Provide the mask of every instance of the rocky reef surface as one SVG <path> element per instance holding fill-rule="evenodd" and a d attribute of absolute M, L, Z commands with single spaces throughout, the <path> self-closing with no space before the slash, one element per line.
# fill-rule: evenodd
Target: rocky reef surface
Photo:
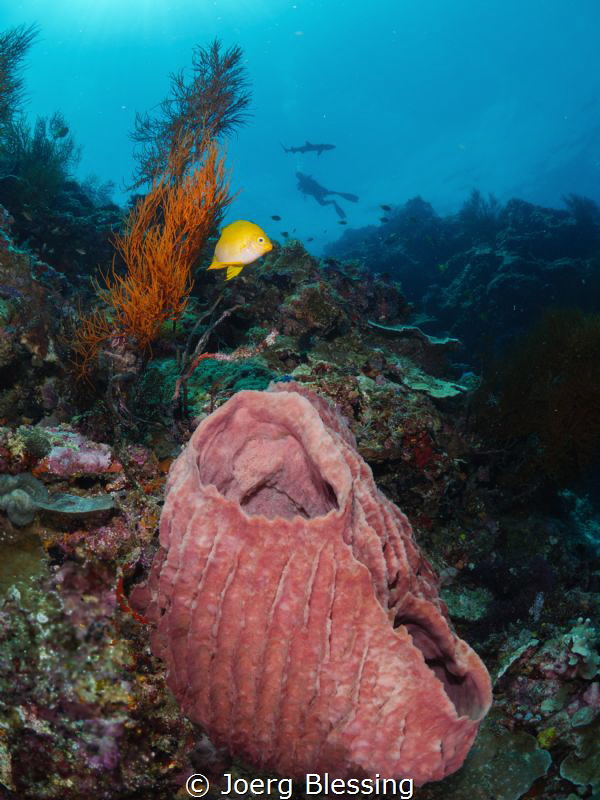
<path fill-rule="evenodd" d="M 429 325 L 445 330 L 461 339 L 467 348 L 481 358 L 489 357 L 501 350 L 516 336 L 522 335 L 548 307 L 576 307 L 583 311 L 600 312 L 600 209 L 589 199 L 574 195 L 566 197 L 566 209 L 543 208 L 515 198 L 502 205 L 491 196 L 488 200 L 475 190 L 458 214 L 442 217 L 422 198 L 415 198 L 391 211 L 384 225 L 348 231 L 325 250 L 328 257 L 343 259 L 359 259 L 374 273 L 387 273 L 400 282 L 406 295 L 427 316 Z"/>
<path fill-rule="evenodd" d="M 0 455 L 1 504 L 0 709 L 0 783 L 7 798 L 184 798 L 186 776 L 201 771 L 214 779 L 213 796 L 218 796 L 224 770 L 244 777 L 256 774 L 210 744 L 203 731 L 185 719 L 167 688 L 163 663 L 150 654 L 148 621 L 128 603 L 130 589 L 146 578 L 155 552 L 165 481 L 171 464 L 199 422 L 243 388 L 263 390 L 273 381 L 294 381 L 328 399 L 346 419 L 379 488 L 410 518 L 418 543 L 441 578 L 441 596 L 459 635 L 475 649 L 493 676 L 494 704 L 461 771 L 418 790 L 421 800 L 514 800 L 526 796 L 557 800 L 592 795 L 600 790 L 599 568 L 595 509 L 582 499 L 595 484 L 594 460 L 582 460 L 577 482 L 568 485 L 531 456 L 533 443 L 526 430 L 509 442 L 489 433 L 505 401 L 484 391 L 472 353 L 480 339 L 515 337 L 540 309 L 570 290 L 579 307 L 594 313 L 592 291 L 575 292 L 572 283 L 595 286 L 590 235 L 585 246 L 573 212 L 552 212 L 516 202 L 501 211 L 507 223 L 491 244 L 469 234 L 465 219 L 450 242 L 443 224 L 422 205 L 399 215 L 414 241 L 392 253 L 396 236 L 387 244 L 388 266 L 373 252 L 380 274 L 359 264 L 314 259 L 293 239 L 225 286 L 218 275 L 199 273 L 186 314 L 163 334 L 143 363 L 119 370 L 105 352 L 83 384 L 75 381 L 69 342 L 78 319 L 76 273 L 14 241 L 8 213 L 0 242 Z M 535 472 L 535 492 L 522 480 L 524 464 Z M 404 258 L 407 267 L 394 279 L 384 273 Z M 190 358 L 201 339 L 203 359 Z M 426 271 L 422 253 L 432 254 Z"/>

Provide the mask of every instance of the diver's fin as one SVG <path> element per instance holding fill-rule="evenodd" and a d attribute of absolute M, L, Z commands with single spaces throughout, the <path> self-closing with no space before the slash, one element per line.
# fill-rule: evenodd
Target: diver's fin
<path fill-rule="evenodd" d="M 223 263 L 219 261 L 215 258 L 213 258 L 213 260 L 209 267 L 207 268 L 208 270 L 215 269 L 223 269 L 227 267 L 228 265 Z"/>
<path fill-rule="evenodd" d="M 225 280 L 229 280 L 237 276 L 242 271 L 243 265 L 241 266 L 227 265 L 227 271 Z M 226 266 L 225 264 L 221 266 Z"/>
<path fill-rule="evenodd" d="M 341 219 L 346 219 L 346 214 L 344 210 L 339 204 L 332 200 L 327 202 L 329 203 L 327 204 L 332 204 L 334 207 L 336 212 Z"/>
<path fill-rule="evenodd" d="M 332 192 L 332 194 L 335 194 L 350 202 L 358 202 L 360 198 L 356 195 L 351 193 L 336 192 Z"/>

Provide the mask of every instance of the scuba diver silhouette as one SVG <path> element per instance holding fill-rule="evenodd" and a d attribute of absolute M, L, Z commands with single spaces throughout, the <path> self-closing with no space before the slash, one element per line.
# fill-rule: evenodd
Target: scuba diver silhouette
<path fill-rule="evenodd" d="M 331 195 L 335 195 L 351 202 L 358 202 L 359 199 L 357 195 L 349 193 L 345 193 L 326 189 L 310 176 L 304 174 L 300 172 L 296 172 L 296 176 L 298 180 L 297 188 L 304 194 L 314 197 L 317 202 L 321 205 L 333 205 L 338 216 L 344 220 L 346 217 L 346 213 L 335 200 L 325 199 Z"/>

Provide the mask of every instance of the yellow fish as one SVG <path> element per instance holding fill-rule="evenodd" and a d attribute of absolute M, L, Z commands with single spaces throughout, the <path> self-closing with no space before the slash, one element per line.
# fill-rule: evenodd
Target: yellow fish
<path fill-rule="evenodd" d="M 266 253 L 272 250 L 272 244 L 270 240 L 259 226 L 251 222 L 243 220 L 238 220 L 224 227 L 216 246 L 212 262 L 207 269 L 227 269 L 226 280 L 230 280 L 238 275 L 244 267 L 252 263 Z"/>

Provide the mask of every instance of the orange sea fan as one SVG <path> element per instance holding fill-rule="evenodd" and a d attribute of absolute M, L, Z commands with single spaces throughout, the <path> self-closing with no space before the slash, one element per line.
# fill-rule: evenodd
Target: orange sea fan
<path fill-rule="evenodd" d="M 115 237 L 115 244 L 125 263 L 127 270 L 123 277 L 114 270 L 105 280 L 106 288 L 101 290 L 101 296 L 115 311 L 116 323 L 127 334 L 135 338 L 141 348 L 146 348 L 157 335 L 165 320 L 178 317 L 184 311 L 192 285 L 192 267 L 213 226 L 231 200 L 225 171 L 224 158 L 220 158 L 216 143 L 207 144 L 206 155 L 200 168 L 186 175 L 178 182 L 173 182 L 167 177 L 163 177 L 155 183 L 148 194 L 131 213 L 125 233 Z"/>
<path fill-rule="evenodd" d="M 96 309 L 86 316 L 80 310 L 76 330 L 71 343 L 71 349 L 75 357 L 74 362 L 75 375 L 78 380 L 83 380 L 89 375 L 91 366 L 96 360 L 103 344 L 115 333 L 111 322 L 108 318 L 105 311 Z"/>
<path fill-rule="evenodd" d="M 178 318 L 185 309 L 192 286 L 192 267 L 209 234 L 231 200 L 224 161 L 214 142 L 207 142 L 203 164 L 176 182 L 168 174 L 155 181 L 149 192 L 130 213 L 124 232 L 115 236 L 115 246 L 125 263 L 126 271 L 122 275 L 114 266 L 109 274 L 103 277 L 104 286 L 97 286 L 98 294 L 110 311 L 114 335 L 121 335 L 136 342 L 140 349 L 145 350 L 158 335 L 166 320 Z M 75 352 L 86 353 L 93 350 L 98 337 L 98 318 L 93 316 L 81 322 L 76 338 Z M 171 158 L 177 160 L 176 150 Z M 89 364 L 89 356 L 83 362 Z"/>

